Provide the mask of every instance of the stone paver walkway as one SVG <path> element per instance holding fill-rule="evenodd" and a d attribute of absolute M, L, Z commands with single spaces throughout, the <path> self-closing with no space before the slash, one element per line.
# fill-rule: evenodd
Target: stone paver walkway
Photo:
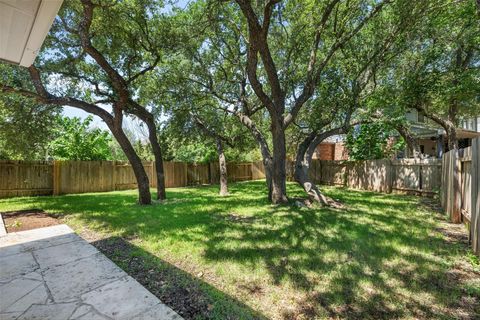
<path fill-rule="evenodd" d="M 9 234 L 0 237 L 0 319 L 40 319 L 59 320 L 74 319 L 103 320 L 107 319 L 158 320 L 182 319 L 176 313 L 165 305 L 135 280 L 129 276 L 95 248 L 77 235 L 66 224 Z"/>

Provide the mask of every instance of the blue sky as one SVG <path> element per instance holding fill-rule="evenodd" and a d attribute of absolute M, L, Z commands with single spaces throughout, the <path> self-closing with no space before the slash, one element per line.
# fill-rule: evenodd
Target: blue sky
<path fill-rule="evenodd" d="M 79 109 L 66 106 L 68 107 L 63 107 L 63 115 L 69 117 L 78 117 L 82 119 L 84 119 L 91 114 Z M 98 117 L 94 115 L 93 114 L 94 119 L 93 126 L 102 128 L 107 129 L 107 127 L 103 121 Z"/>

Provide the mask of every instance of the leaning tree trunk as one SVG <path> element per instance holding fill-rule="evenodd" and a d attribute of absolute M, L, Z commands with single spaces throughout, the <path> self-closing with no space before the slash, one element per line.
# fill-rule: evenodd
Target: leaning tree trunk
<path fill-rule="evenodd" d="M 272 125 L 273 155 L 272 160 L 272 191 L 271 202 L 275 204 L 285 203 L 288 201 L 286 189 L 286 147 L 285 134 L 284 130 L 283 123 L 275 123 L 275 121 Z"/>
<path fill-rule="evenodd" d="M 325 206 L 329 205 L 328 204 L 328 199 L 321 192 L 314 182 L 310 180 L 309 176 L 309 172 L 311 163 L 312 156 L 308 154 L 309 147 L 315 139 L 316 135 L 317 134 L 313 133 L 305 139 L 299 146 L 297 152 L 295 163 L 294 172 L 294 176 L 295 180 L 304 190 L 307 194 L 310 200 Z"/>
<path fill-rule="evenodd" d="M 314 182 L 309 179 L 308 173 L 310 168 L 306 161 L 304 160 L 299 162 L 297 161 L 295 165 L 294 174 L 295 179 L 298 184 L 302 187 L 307 194 L 309 198 L 312 202 L 318 203 L 325 206 L 329 206 L 329 202 L 326 196 L 322 193 Z"/>
<path fill-rule="evenodd" d="M 155 123 L 153 119 L 149 119 L 145 121 L 147 125 L 149 133 L 149 140 L 151 144 L 155 160 L 156 177 L 157 185 L 157 200 L 166 200 L 165 182 L 164 173 L 163 160 L 161 148 L 158 140 Z"/>
<path fill-rule="evenodd" d="M 402 137 L 405 141 L 407 145 L 408 150 L 410 151 L 413 156 L 413 158 L 420 158 L 421 154 L 420 146 L 415 138 L 407 127 L 403 125 L 398 125 L 397 130 Z"/>
<path fill-rule="evenodd" d="M 220 180 L 220 189 L 219 193 L 222 197 L 228 195 L 227 174 L 227 168 L 226 161 L 223 148 L 223 144 L 220 138 L 217 138 L 216 141 L 217 151 L 219 160 Z"/>
<path fill-rule="evenodd" d="M 324 195 L 313 181 L 309 177 L 309 172 L 312 158 L 317 146 L 324 140 L 329 137 L 338 134 L 346 133 L 345 127 L 338 127 L 321 133 L 313 132 L 301 142 L 298 148 L 295 162 L 294 175 L 295 180 L 304 190 L 307 194 L 310 200 L 325 206 L 341 206 L 336 201 Z"/>
<path fill-rule="evenodd" d="M 132 108 L 128 109 L 130 113 L 136 116 L 146 124 L 148 129 L 149 136 L 149 140 L 152 148 L 152 152 L 154 156 L 155 160 L 155 166 L 157 187 L 156 200 L 162 200 L 166 199 L 165 182 L 164 176 L 163 159 L 162 154 L 161 147 L 158 140 L 156 127 L 155 122 L 153 115 L 140 105 L 134 102 L 130 102 Z"/>
<path fill-rule="evenodd" d="M 247 116 L 241 113 L 235 113 L 235 114 L 243 125 L 250 130 L 251 133 L 258 144 L 262 155 L 262 161 L 264 166 L 268 193 L 268 199 L 271 203 L 272 199 L 272 173 L 273 169 L 272 158 L 267 141 L 263 135 L 258 129 L 252 120 Z"/>
<path fill-rule="evenodd" d="M 123 131 L 123 129 L 119 126 L 112 125 L 110 129 L 113 135 L 116 139 L 126 156 L 128 160 L 132 167 L 137 182 L 139 195 L 139 204 L 144 205 L 151 204 L 151 196 L 149 186 L 149 180 L 141 160 L 139 156 L 136 153 L 131 143 L 128 138 Z"/>

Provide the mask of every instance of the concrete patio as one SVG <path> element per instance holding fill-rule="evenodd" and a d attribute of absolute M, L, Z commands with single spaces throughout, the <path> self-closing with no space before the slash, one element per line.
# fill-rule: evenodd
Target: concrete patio
<path fill-rule="evenodd" d="M 51 320 L 80 319 L 96 320 L 111 319 L 160 320 L 183 319 L 135 280 L 129 276 L 95 248 L 77 235 L 66 225 L 55 226 L 8 234 L 0 237 L 0 319 L 47 319 Z"/>

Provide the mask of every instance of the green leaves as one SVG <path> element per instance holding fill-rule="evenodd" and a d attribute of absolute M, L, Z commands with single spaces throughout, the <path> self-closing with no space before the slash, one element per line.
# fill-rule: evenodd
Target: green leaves
<path fill-rule="evenodd" d="M 347 135 L 346 144 L 348 151 L 348 155 L 351 160 L 367 160 L 387 158 L 405 146 L 402 138 L 396 142 L 392 136 L 393 130 L 388 124 L 380 122 L 375 122 L 377 123 L 365 124 L 358 126 Z"/>
<path fill-rule="evenodd" d="M 44 160 L 47 155 L 48 143 L 54 136 L 55 120 L 60 111 L 60 108 L 32 103 L 31 100 L 15 95 L 2 95 L 0 97 L 0 159 L 29 160 Z"/>
<path fill-rule="evenodd" d="M 56 138 L 49 144 L 50 154 L 53 158 L 61 160 L 111 160 L 111 154 L 110 146 L 112 139 L 108 131 L 90 127 L 94 117 L 90 116 L 83 120 L 76 118 L 59 117 L 57 121 L 59 126 L 56 133 Z"/>

